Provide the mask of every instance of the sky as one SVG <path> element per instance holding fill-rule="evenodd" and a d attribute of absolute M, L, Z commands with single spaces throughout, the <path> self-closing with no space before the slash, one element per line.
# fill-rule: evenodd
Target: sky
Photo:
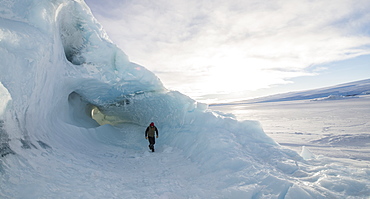
<path fill-rule="evenodd" d="M 155 0 L 85 0 L 94 15 L 102 25 L 112 41 L 126 53 L 131 61 L 146 67 L 157 75 L 168 89 L 177 90 L 199 101 L 209 103 L 245 99 L 285 92 L 317 88 L 370 78 L 370 0 L 364 0 L 248 0 Z"/>

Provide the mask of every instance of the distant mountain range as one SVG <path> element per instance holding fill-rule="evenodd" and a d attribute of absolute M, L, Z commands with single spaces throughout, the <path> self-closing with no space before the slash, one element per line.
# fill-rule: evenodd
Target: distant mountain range
<path fill-rule="evenodd" d="M 295 92 L 291 92 L 279 94 L 258 98 L 245 100 L 227 104 L 236 104 L 253 103 L 272 102 L 281 101 L 304 100 L 323 100 L 340 99 L 358 96 L 363 95 L 370 95 L 370 79 L 365 79 L 367 80 L 362 80 L 343 84 L 335 85 L 337 86 L 326 87 L 318 89 L 308 90 Z"/>

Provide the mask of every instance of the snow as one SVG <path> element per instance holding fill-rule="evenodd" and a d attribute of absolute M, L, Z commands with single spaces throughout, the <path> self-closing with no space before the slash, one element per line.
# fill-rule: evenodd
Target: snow
<path fill-rule="evenodd" d="M 358 81 L 354 82 L 351 82 L 330 87 L 327 87 L 319 89 L 303 91 L 286 93 L 273 95 L 259 98 L 242 101 L 238 102 L 241 104 L 249 103 L 268 102 L 290 101 L 295 100 L 310 100 L 314 101 L 325 100 L 334 100 L 354 98 L 359 97 L 363 95 L 368 95 L 370 92 L 370 79 L 367 79 Z"/>
<path fill-rule="evenodd" d="M 298 152 L 305 161 L 311 165 L 304 169 L 299 161 L 297 161 L 299 170 L 295 171 L 293 175 L 305 181 L 316 182 L 322 186 L 335 192 L 341 192 L 343 195 L 336 195 L 335 198 L 367 198 L 369 194 L 369 188 L 367 184 L 369 179 L 369 162 L 370 125 L 369 121 L 370 115 L 370 96 L 363 94 L 353 98 L 352 97 L 333 100 L 323 100 L 313 101 L 309 99 L 286 101 L 285 96 L 281 94 L 281 101 L 276 97 L 272 102 L 242 103 L 238 102 L 225 104 L 211 105 L 210 108 L 215 111 L 222 112 L 239 120 L 258 120 L 261 124 L 265 132 L 283 147 Z M 312 91 L 305 91 L 306 94 L 319 92 L 316 90 Z M 289 96 L 294 96 L 295 93 L 288 93 Z M 302 92 L 296 93 L 295 94 L 299 96 Z M 285 167 L 282 163 L 281 168 Z M 329 93 L 321 95 L 324 96 Z"/>
<path fill-rule="evenodd" d="M 369 138 L 368 109 L 368 97 L 351 98 L 356 101 L 357 111 L 350 122 L 343 124 L 348 132 L 344 134 L 335 134 L 333 129 L 343 127 L 334 122 L 326 125 L 328 133 L 320 138 L 319 133 L 282 131 L 296 141 L 303 137 L 310 138 L 310 146 L 301 140 L 294 145 L 299 147 L 306 146 L 305 153 L 312 150 L 314 160 L 305 155 L 300 156 L 294 146 L 282 142 L 279 132 L 269 128 L 280 115 L 270 111 L 271 121 L 260 120 L 242 112 L 246 118 L 233 118 L 235 108 L 239 111 L 254 111 L 237 105 L 217 107 L 223 111 L 217 111 L 178 92 L 167 90 L 156 76 L 144 67 L 131 62 L 125 54 L 111 42 L 99 23 L 95 20 L 86 4 L 81 0 L 34 0 L 26 1 L 0 1 L 0 112 L 0 150 L 0 198 L 366 198 L 369 194 L 369 177 L 367 141 L 360 142 Z M 349 159 L 343 156 L 334 158 L 331 153 L 319 154 L 310 147 L 328 144 L 339 145 L 357 142 L 365 155 Z M 160 131 L 155 153 L 148 152 L 148 142 L 144 138 L 144 129 L 153 120 Z M 332 101 L 319 101 L 291 102 L 285 104 L 291 117 L 310 117 L 296 110 L 302 106 L 311 110 L 313 104 Z M 281 101 L 274 104 L 252 105 L 264 110 L 282 107 Z M 320 108 L 325 114 L 336 113 L 340 104 Z M 274 128 L 290 128 L 282 124 Z M 290 122 L 299 125 L 299 120 Z"/>

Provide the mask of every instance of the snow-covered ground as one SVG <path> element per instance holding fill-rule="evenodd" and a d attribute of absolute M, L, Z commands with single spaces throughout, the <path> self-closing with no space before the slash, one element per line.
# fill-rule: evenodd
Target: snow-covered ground
<path fill-rule="evenodd" d="M 349 89 L 342 89 L 342 85 L 332 87 L 328 89 L 323 89 L 300 92 L 281 94 L 258 99 L 247 100 L 243 102 L 230 103 L 226 104 L 216 104 L 210 107 L 213 111 L 219 111 L 239 120 L 256 120 L 260 122 L 265 132 L 282 146 L 294 150 L 307 160 L 313 163 L 318 161 L 325 162 L 337 168 L 342 167 L 347 174 L 359 169 L 364 171 L 363 175 L 356 176 L 359 179 L 369 179 L 370 153 L 370 109 L 369 80 L 360 81 L 367 84 L 359 86 L 355 83 L 350 83 L 347 85 L 356 85 Z M 332 187 L 341 190 L 342 180 L 339 176 L 337 184 Z M 352 96 L 345 96 L 338 94 L 350 91 Z M 356 189 L 356 183 L 354 183 L 352 188 Z M 314 96 L 318 98 L 311 98 L 307 96 Z"/>
<path fill-rule="evenodd" d="M 242 120 L 255 120 L 260 121 L 263 128 L 266 133 L 281 145 L 301 153 L 302 146 L 305 146 L 317 156 L 322 155 L 329 157 L 341 158 L 345 159 L 354 160 L 363 164 L 365 161 L 368 166 L 370 159 L 370 95 L 363 95 L 360 97 L 336 100 L 306 100 L 284 101 L 229 105 L 221 106 L 211 106 L 211 109 L 234 114 L 237 119 Z"/>
<path fill-rule="evenodd" d="M 131 62 L 125 54 L 111 42 L 84 2 L 80 0 L 14 0 L 0 2 L 0 180 L 0 198 L 287 198 L 367 198 L 370 194 L 370 171 L 367 159 L 358 157 L 341 161 L 331 156 L 319 156 L 311 145 L 338 144 L 369 138 L 358 136 L 368 134 L 368 123 L 363 124 L 366 131 L 342 134 L 334 132 L 340 125 L 325 123 L 328 133 L 320 137 L 310 138 L 311 129 L 288 131 L 289 135 L 306 146 L 302 155 L 286 147 L 300 147 L 299 143 L 278 145 L 286 131 L 275 121 L 266 123 L 271 107 L 280 108 L 281 105 L 292 108 L 292 113 L 285 113 L 298 116 L 300 107 L 312 107 L 313 103 L 325 105 L 328 100 L 322 99 L 305 103 L 295 102 L 277 105 L 266 103 L 255 106 L 256 112 L 260 111 L 260 118 L 253 118 L 246 113 L 240 114 L 247 118 L 234 119 L 230 114 L 210 111 L 205 104 L 199 103 L 176 91 L 167 90 L 156 76 L 144 67 Z M 155 153 L 150 153 L 144 135 L 145 128 L 153 120 L 160 131 Z M 361 96 L 355 104 L 368 103 L 368 98 Z M 332 109 L 324 106 L 319 109 L 329 116 Z M 303 141 L 305 135 L 311 146 Z M 355 119 L 358 125 L 363 121 Z M 230 106 L 225 112 L 231 111 Z"/>

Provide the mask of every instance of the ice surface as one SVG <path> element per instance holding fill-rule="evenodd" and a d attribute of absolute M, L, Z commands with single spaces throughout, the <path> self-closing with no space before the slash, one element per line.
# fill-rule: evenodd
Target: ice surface
<path fill-rule="evenodd" d="M 336 196 L 339 198 L 349 198 L 351 194 L 356 192 L 356 189 L 363 190 L 358 192 L 368 193 L 369 188 L 365 184 L 357 182 L 368 182 L 369 178 L 369 161 L 370 147 L 369 149 L 370 137 L 370 96 L 366 95 L 362 95 L 355 98 L 344 98 L 333 100 L 314 101 L 308 100 L 303 100 L 289 101 L 276 99 L 276 102 L 251 103 L 243 104 L 237 103 L 224 105 L 210 106 L 211 109 L 226 112 L 227 115 L 232 115 L 240 120 L 251 119 L 260 121 L 264 131 L 282 146 L 297 151 L 304 159 L 313 164 L 320 163 L 310 169 L 322 172 L 309 176 L 301 170 L 296 171 L 294 175 L 300 176 L 306 180 L 319 181 L 321 185 L 345 192 L 344 196 Z M 325 175 L 334 182 L 327 184 L 325 179 L 321 184 L 321 177 Z M 365 198 L 366 194 L 357 198 Z M 351 178 L 347 176 L 354 174 Z"/>
<path fill-rule="evenodd" d="M 314 154 L 307 148 L 304 146 L 302 146 L 302 150 L 300 154 L 303 158 L 303 159 L 308 160 L 315 158 Z"/>
<path fill-rule="evenodd" d="M 229 104 L 224 106 L 211 106 L 212 109 L 226 112 L 233 115 L 240 120 L 250 119 L 260 121 L 263 127 L 265 132 L 281 145 L 288 147 L 300 153 L 303 145 L 317 155 L 319 154 L 332 157 L 357 159 L 362 160 L 370 160 L 368 155 L 369 151 L 368 147 L 370 131 L 370 95 L 363 95 L 355 98 L 343 98 L 339 100 L 320 100 L 316 101 L 306 100 L 266 102 L 262 103 L 237 104 L 233 105 Z"/>
<path fill-rule="evenodd" d="M 223 113 L 210 111 L 205 104 L 201 104 L 178 92 L 167 90 L 153 73 L 141 66 L 130 62 L 127 56 L 113 44 L 82 0 L 29 0 L 0 1 L 0 81 L 7 91 L 1 90 L 1 103 L 8 103 L 0 121 L 1 150 L 0 167 L 0 198 L 327 198 L 366 198 L 369 194 L 369 168 L 353 168 L 349 170 L 328 159 L 317 159 L 311 162 L 305 160 L 295 151 L 282 147 L 265 134 L 259 122 L 252 120 L 238 121 Z M 144 135 L 145 128 L 153 120 L 160 131 L 155 153 L 149 153 Z M 115 124 L 99 125 L 90 113 L 100 113 L 99 122 Z"/>
<path fill-rule="evenodd" d="M 8 91 L 1 83 L 0 81 L 0 119 L 3 114 L 6 107 L 8 103 L 11 99 L 10 95 Z"/>

